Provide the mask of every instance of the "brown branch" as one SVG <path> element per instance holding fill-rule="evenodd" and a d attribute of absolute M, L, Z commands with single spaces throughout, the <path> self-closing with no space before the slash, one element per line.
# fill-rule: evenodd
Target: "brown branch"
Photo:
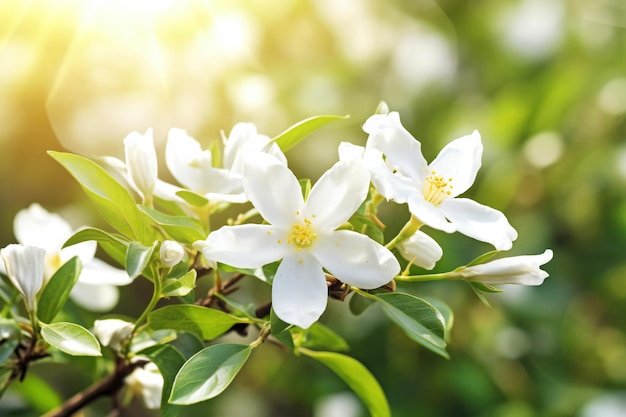
<path fill-rule="evenodd" d="M 144 366 L 149 361 L 141 361 L 129 362 L 118 358 L 115 371 L 111 374 L 70 398 L 57 408 L 45 414 L 43 417 L 71 417 L 74 413 L 98 398 L 104 396 L 113 396 L 123 387 L 125 378 L 133 372 L 136 368 Z"/>

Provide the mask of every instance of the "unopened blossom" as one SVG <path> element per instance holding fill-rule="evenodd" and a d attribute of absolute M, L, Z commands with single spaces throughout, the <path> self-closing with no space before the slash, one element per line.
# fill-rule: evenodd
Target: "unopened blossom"
<path fill-rule="evenodd" d="M 152 128 L 149 128 L 144 135 L 137 132 L 130 133 L 124 140 L 126 165 L 128 172 L 128 180 L 131 185 L 142 197 L 146 205 L 151 203 L 158 176 L 158 166 L 157 157 L 154 144 Z"/>
<path fill-rule="evenodd" d="M 443 250 L 437 242 L 429 236 L 423 232 L 417 231 L 416 233 L 400 243 L 397 247 L 400 254 L 407 260 L 420 267 L 430 270 L 434 268 L 436 262 L 440 260 L 443 254 Z"/>
<path fill-rule="evenodd" d="M 465 267 L 455 271 L 455 274 L 466 280 L 479 282 L 492 285 L 509 284 L 515 284 L 535 286 L 541 285 L 545 279 L 550 275 L 539 267 L 550 261 L 553 256 L 552 250 L 548 249 L 543 254 L 533 255 L 517 256 L 499 259 L 481 264 Z"/>
<path fill-rule="evenodd" d="M 248 123 L 240 123 L 234 126 L 228 138 L 224 140 L 224 149 L 223 158 L 208 149 L 203 149 L 199 142 L 187 134 L 185 130 L 174 128 L 169 130 L 166 148 L 166 164 L 174 178 L 186 189 L 200 195 L 213 202 L 217 201 L 239 203 L 248 201 L 242 187 L 243 160 L 249 155 L 259 153 L 268 153 L 279 159 L 286 166 L 286 159 L 280 148 L 267 137 L 258 133 L 254 124 Z"/>
<path fill-rule="evenodd" d="M 272 305 L 277 316 L 288 323 L 307 328 L 319 318 L 326 308 L 328 295 L 324 268 L 343 282 L 364 289 L 377 288 L 391 281 L 400 270 L 399 263 L 390 251 L 367 236 L 350 230 L 335 230 L 350 218 L 366 198 L 370 180 L 368 169 L 362 161 L 356 159 L 337 163 L 323 175 L 313 187 L 305 202 L 298 181 L 291 171 L 279 160 L 269 154 L 260 154 L 247 160 L 244 169 L 243 187 L 250 200 L 268 224 L 249 224 L 223 227 L 211 233 L 205 241 L 195 242 L 194 247 L 201 250 L 206 258 L 241 268 L 255 268 L 282 259 L 272 283 Z"/>
<path fill-rule="evenodd" d="M 123 343 L 131 337 L 134 328 L 134 324 L 120 319 L 105 319 L 101 320 L 95 320 L 94 323 L 93 333 L 100 341 L 103 345 L 109 347 L 115 351 L 119 352 Z"/>
<path fill-rule="evenodd" d="M 37 247 L 18 244 L 11 244 L 0 250 L 0 254 L 2 258 L 6 274 L 13 284 L 23 296 L 27 309 L 33 314 L 36 310 L 36 298 L 44 283 L 44 268 L 45 250 Z"/>
<path fill-rule="evenodd" d="M 457 198 L 473 184 L 480 166 L 483 147 L 479 133 L 475 131 L 470 135 L 464 136 L 447 144 L 429 165 L 421 153 L 421 144 L 402 126 L 397 111 L 386 114 L 372 115 L 363 126 L 364 131 L 369 134 L 363 158 L 368 164 L 372 173 L 372 181 L 381 195 L 388 199 L 400 203 L 407 203 L 411 214 L 423 224 L 450 233 L 457 231 L 475 239 L 489 243 L 499 250 L 509 250 L 512 246 L 512 241 L 517 238 L 517 233 L 503 214 L 499 211 L 466 198 Z M 380 164 L 384 155 L 384 165 Z M 372 164 L 372 157 L 376 162 Z"/>
<path fill-rule="evenodd" d="M 150 409 L 156 409 L 160 408 L 164 383 L 164 379 L 157 366 L 153 362 L 149 362 L 144 365 L 135 369 L 132 373 L 125 378 L 125 384 L 134 392 L 141 395 L 143 401 L 146 407 Z M 132 360 L 146 360 L 143 357 L 137 356 Z"/>
<path fill-rule="evenodd" d="M 78 280 L 70 294 L 73 301 L 85 308 L 92 311 L 108 311 L 117 304 L 119 296 L 117 286 L 126 285 L 132 282 L 126 271 L 115 268 L 95 257 L 97 246 L 96 241 L 87 241 L 63 248 L 64 242 L 74 234 L 71 225 L 60 216 L 49 212 L 36 203 L 27 208 L 19 211 L 14 219 L 14 233 L 18 242 L 27 245 L 41 247 L 45 252 L 45 280 L 49 279 L 62 265 L 74 256 L 78 256 L 82 264 L 82 270 Z"/>
<path fill-rule="evenodd" d="M 174 266 L 181 262 L 185 254 L 184 248 L 177 242 L 169 240 L 161 242 L 160 249 L 160 257 L 161 261 L 165 266 L 170 267 Z"/>

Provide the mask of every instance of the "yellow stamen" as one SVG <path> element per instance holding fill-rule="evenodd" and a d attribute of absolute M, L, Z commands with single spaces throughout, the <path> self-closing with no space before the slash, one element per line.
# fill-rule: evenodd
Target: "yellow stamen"
<path fill-rule="evenodd" d="M 310 246 L 313 242 L 317 236 L 314 232 L 311 226 L 311 221 L 305 218 L 303 221 L 303 224 L 294 224 L 292 232 L 287 241 L 288 244 L 294 243 L 297 247 L 296 251 L 300 251 L 303 248 Z"/>
<path fill-rule="evenodd" d="M 443 200 L 451 195 L 451 191 L 453 187 L 452 182 L 452 178 L 448 178 L 446 179 L 441 176 L 438 176 L 435 171 L 431 171 L 429 176 L 426 177 L 423 188 L 423 194 L 425 199 L 433 205 L 438 206 Z"/>

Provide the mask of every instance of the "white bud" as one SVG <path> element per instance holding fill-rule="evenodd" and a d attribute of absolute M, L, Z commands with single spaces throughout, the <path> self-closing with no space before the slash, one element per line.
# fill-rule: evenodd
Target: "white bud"
<path fill-rule="evenodd" d="M 149 362 L 142 367 L 136 368 L 125 380 L 126 385 L 130 387 L 133 392 L 141 394 L 145 406 L 150 409 L 158 409 L 161 405 L 161 400 L 164 382 L 164 379 L 155 363 Z M 146 359 L 136 355 L 132 360 L 139 360 Z"/>
<path fill-rule="evenodd" d="M 429 270 L 433 269 L 436 263 L 443 256 L 443 251 L 436 241 L 421 231 L 417 231 L 416 233 L 398 245 L 397 248 L 400 254 L 407 260 L 418 266 Z"/>
<path fill-rule="evenodd" d="M 536 286 L 542 284 L 545 278 L 549 277 L 548 273 L 540 269 L 540 267 L 550 261 L 553 256 L 552 250 L 548 249 L 543 254 L 535 255 L 518 256 L 500 259 L 482 264 L 465 267 L 458 271 L 459 275 L 465 279 L 493 285 L 506 284 L 510 284 L 531 285 Z"/>
<path fill-rule="evenodd" d="M 160 258 L 162 262 L 165 266 L 171 267 L 178 264 L 183 259 L 185 252 L 184 248 L 178 243 L 170 240 L 166 240 L 161 243 L 160 250 Z"/>
<path fill-rule="evenodd" d="M 148 129 L 144 135 L 137 132 L 132 132 L 124 139 L 126 162 L 131 185 L 140 193 L 145 202 L 151 202 L 158 175 L 158 165 L 156 151 L 154 145 L 152 129 Z"/>
<path fill-rule="evenodd" d="M 0 254 L 4 261 L 7 275 L 13 284 L 23 296 L 28 310 L 33 314 L 36 310 L 36 296 L 43 286 L 44 280 L 45 258 L 46 251 L 41 248 L 18 244 L 11 244 L 0 250 Z"/>
<path fill-rule="evenodd" d="M 134 327 L 133 323 L 118 319 L 106 319 L 102 320 L 96 320 L 94 323 L 94 333 L 103 345 L 109 347 L 115 351 L 119 351 L 123 342 L 127 340 L 131 337 Z"/>

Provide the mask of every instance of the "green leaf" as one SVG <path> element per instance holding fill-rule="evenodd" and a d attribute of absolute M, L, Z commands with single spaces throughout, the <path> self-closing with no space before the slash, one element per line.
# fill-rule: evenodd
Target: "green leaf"
<path fill-rule="evenodd" d="M 207 234 L 202 225 L 199 221 L 193 218 L 182 216 L 175 216 L 163 213 L 153 208 L 140 205 L 139 208 L 157 224 L 160 226 L 175 240 L 182 243 L 188 243 L 190 244 L 198 240 L 203 240 L 206 238 Z"/>
<path fill-rule="evenodd" d="M 302 193 L 304 200 L 306 200 L 307 199 L 311 189 L 311 180 L 309 179 L 300 179 L 298 181 L 300 185 Z"/>
<path fill-rule="evenodd" d="M 378 382 L 365 366 L 355 359 L 345 355 L 333 352 L 321 352 L 304 349 L 299 349 L 300 352 L 320 362 L 325 365 L 338 375 L 361 399 L 368 409 L 372 417 L 391 417 L 390 409 L 384 393 Z"/>
<path fill-rule="evenodd" d="M 197 273 L 195 269 L 191 269 L 185 274 L 179 278 L 169 278 L 164 281 L 163 285 L 162 294 L 164 297 L 177 296 L 184 296 L 188 294 L 193 290 L 195 286 Z"/>
<path fill-rule="evenodd" d="M 253 347 L 237 344 L 219 344 L 205 348 L 189 359 L 181 368 L 175 379 L 171 395 L 169 401 L 172 403 L 186 405 L 201 402 L 215 397 L 224 391 L 233 380 L 249 357 Z"/>
<path fill-rule="evenodd" d="M 16 320 L 0 317 L 0 366 L 4 364 L 7 360 L 13 356 L 16 347 L 19 345 L 21 336 L 21 330 Z"/>
<path fill-rule="evenodd" d="M 451 308 L 446 304 L 442 301 L 437 299 L 428 298 L 427 301 L 431 304 L 441 313 L 444 320 L 444 339 L 447 343 L 449 340 L 453 324 L 454 324 L 454 314 Z"/>
<path fill-rule="evenodd" d="M 283 152 L 286 152 L 302 140 L 308 135 L 323 126 L 333 121 L 346 119 L 350 116 L 323 115 L 321 116 L 316 116 L 308 118 L 300 122 L 295 124 L 271 140 L 276 143 L 277 143 Z"/>
<path fill-rule="evenodd" d="M 151 246 L 145 246 L 136 241 L 133 241 L 128 244 L 125 260 L 125 264 L 126 270 L 131 279 L 134 279 L 143 273 L 150 262 L 154 250 L 158 242 L 153 243 Z"/>
<path fill-rule="evenodd" d="M 149 314 L 148 319 L 149 324 L 152 329 L 171 329 L 183 332 L 188 332 L 196 335 L 204 340 L 212 340 L 222 335 L 234 325 L 238 323 L 250 323 L 248 319 L 237 317 L 231 315 L 215 309 L 192 305 L 169 305 L 153 311 Z"/>
<path fill-rule="evenodd" d="M 446 343 L 444 339 L 445 333 L 444 327 L 445 323 L 443 316 L 433 305 L 422 299 L 410 294 L 395 292 L 393 293 L 368 294 L 368 298 L 375 300 L 381 304 L 386 315 L 402 328 L 407 335 L 413 340 L 421 344 L 436 353 L 446 358 L 450 358 L 445 349 Z M 361 295 L 368 293 L 360 292 Z"/>
<path fill-rule="evenodd" d="M 155 238 L 155 233 L 146 220 L 145 216 L 138 209 L 135 200 L 125 187 L 119 183 L 101 167 L 92 161 L 84 157 L 68 153 L 49 151 L 48 153 L 66 169 L 78 182 L 106 221 L 119 232 L 126 236 L 143 243 L 153 242 Z"/>
<path fill-rule="evenodd" d="M 206 206 L 209 202 L 209 200 L 202 196 L 193 192 L 186 190 L 182 190 L 177 192 L 176 191 L 176 195 L 183 199 L 184 201 L 193 206 L 200 207 Z"/>
<path fill-rule="evenodd" d="M 154 345 L 140 351 L 136 354 L 148 357 L 158 368 L 164 380 L 163 390 L 161 404 L 161 417 L 174 417 L 178 414 L 180 407 L 176 405 L 168 403 L 168 399 L 171 393 L 173 385 L 176 375 L 186 360 L 179 351 L 170 345 L 162 345 Z"/>
<path fill-rule="evenodd" d="M 38 318 L 45 323 L 50 323 L 65 303 L 81 272 L 82 266 L 80 259 L 76 256 L 65 263 L 57 270 L 44 287 L 39 298 L 37 313 Z"/>
<path fill-rule="evenodd" d="M 83 228 L 75 233 L 64 243 L 63 248 L 79 243 L 93 240 L 97 241 L 100 245 L 111 258 L 121 265 L 124 265 L 126 255 L 128 240 L 119 235 L 112 234 L 96 228 Z"/>
<path fill-rule="evenodd" d="M 72 356 L 101 356 L 100 346 L 95 336 L 86 329 L 74 323 L 59 322 L 57 323 L 42 325 L 41 334 L 45 341 L 52 346 Z"/>
<path fill-rule="evenodd" d="M 349 301 L 349 307 L 351 312 L 355 315 L 359 315 L 363 313 L 367 308 L 375 303 L 375 301 L 368 298 L 362 296 L 355 292 L 354 292 Z"/>
<path fill-rule="evenodd" d="M 312 326 L 305 330 L 298 328 L 293 328 L 292 331 L 296 338 L 296 344 L 301 347 L 305 347 L 317 349 L 323 349 L 335 351 L 345 351 L 349 350 L 349 345 L 344 339 L 332 330 L 319 322 L 315 322 Z"/>
<path fill-rule="evenodd" d="M 291 350 L 295 349 L 292 335 L 290 331 L 289 331 L 293 326 L 281 320 L 275 313 L 273 309 L 271 309 L 270 314 L 270 318 L 271 334 L 282 343 Z"/>

